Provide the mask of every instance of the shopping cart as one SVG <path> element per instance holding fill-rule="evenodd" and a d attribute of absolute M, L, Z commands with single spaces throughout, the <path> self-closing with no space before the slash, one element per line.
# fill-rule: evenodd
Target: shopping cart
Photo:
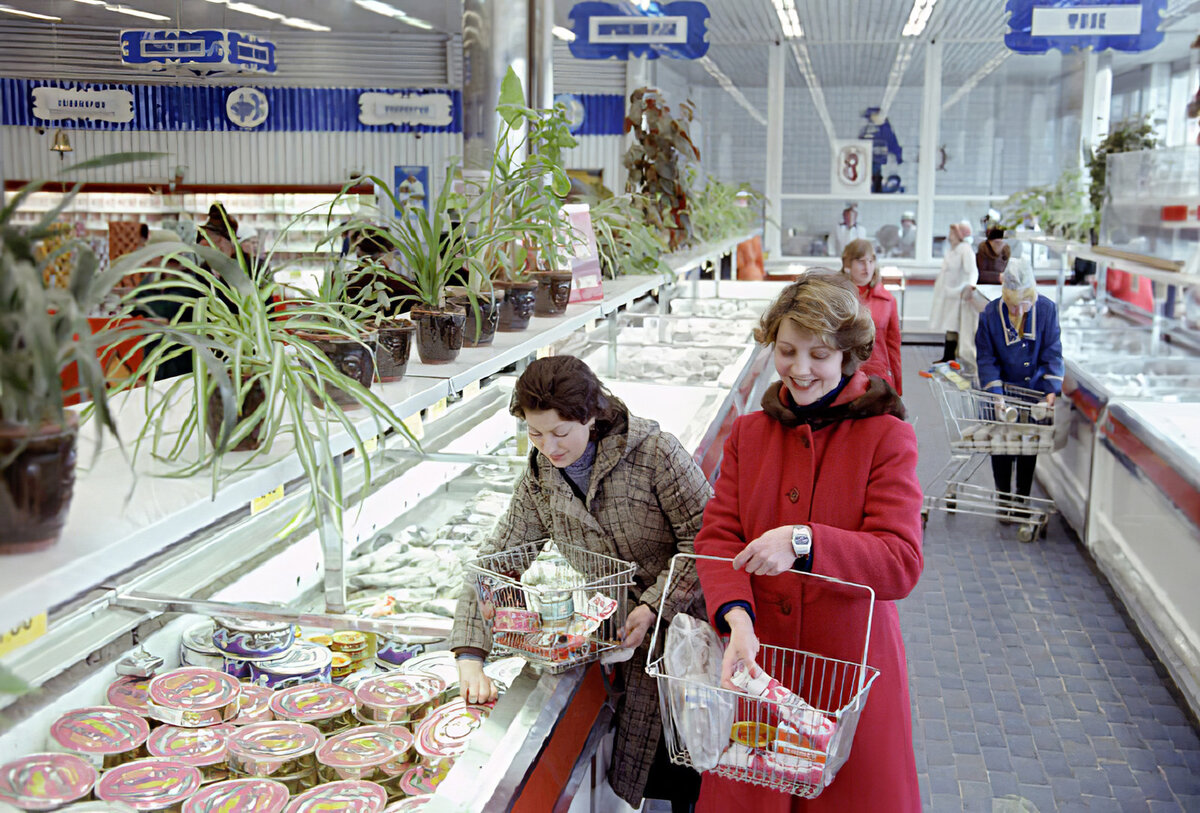
<path fill-rule="evenodd" d="M 634 565 L 563 542 L 534 542 L 472 559 L 464 565 L 475 589 L 482 617 L 493 633 L 493 650 L 520 656 L 554 674 L 600 658 L 603 653 L 621 645 L 617 632 L 625 625 L 627 589 L 634 584 Z"/>
<path fill-rule="evenodd" d="M 673 557 L 653 633 L 646 672 L 657 680 L 664 741 L 672 763 L 697 768 L 687 739 L 697 734 L 685 719 L 692 709 L 727 704 L 736 708 L 730 732 L 717 732 L 723 751 L 716 766 L 705 771 L 724 778 L 768 788 L 803 798 L 815 798 L 831 783 L 849 755 L 854 733 L 878 670 L 866 664 L 875 596 L 871 588 L 824 576 L 793 571 L 799 578 L 835 586 L 836 591 L 849 591 L 853 599 L 865 601 L 865 629 L 861 662 L 840 660 L 805 651 L 761 644 L 756 664 L 787 691 L 773 690 L 774 700 L 718 687 L 704 681 L 669 674 L 665 662 L 665 631 L 661 629 L 662 619 L 681 561 L 707 559 L 730 564 L 728 559 L 680 554 Z"/>
<path fill-rule="evenodd" d="M 1018 537 L 1023 543 L 1045 534 L 1048 520 L 1056 511 L 1052 500 L 1000 492 L 991 487 L 970 482 L 983 461 L 992 455 L 1033 455 L 1054 450 L 1054 409 L 1045 402 L 1045 393 L 1004 383 L 1002 395 L 963 387 L 961 376 L 936 364 L 933 369 L 920 374 L 928 378 L 945 423 L 950 447 L 950 458 L 925 490 L 922 518 L 926 522 L 932 510 L 992 517 L 1018 525 Z"/>

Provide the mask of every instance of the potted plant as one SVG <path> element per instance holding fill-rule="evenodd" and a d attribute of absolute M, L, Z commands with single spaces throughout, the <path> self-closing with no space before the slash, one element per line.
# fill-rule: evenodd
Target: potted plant
<path fill-rule="evenodd" d="M 1089 176 L 1088 195 L 1094 217 L 1092 235 L 1093 245 L 1100 225 L 1100 219 L 1106 203 L 1108 155 L 1152 149 L 1158 145 L 1149 114 L 1141 117 L 1131 117 L 1111 125 L 1109 131 L 1094 150 L 1085 150 L 1085 158 Z"/>
<path fill-rule="evenodd" d="M 625 133 L 634 133 L 635 140 L 626 151 L 623 161 L 627 171 L 626 191 L 639 193 L 645 222 L 666 235 L 669 251 L 676 251 L 689 243 L 692 237 L 692 227 L 688 210 L 689 199 L 684 180 L 683 168 L 687 161 L 699 160 L 701 154 L 690 138 L 690 126 L 694 113 L 693 107 L 688 101 L 680 104 L 681 116 L 673 116 L 660 91 L 652 88 L 641 88 L 631 93 L 629 109 L 624 124 Z"/>
<path fill-rule="evenodd" d="M 637 196 L 628 194 L 617 196 L 611 196 L 590 203 L 590 216 L 597 243 L 597 248 L 603 273 L 614 279 L 621 274 L 648 274 L 657 273 L 665 269 L 661 257 L 666 248 L 658 233 L 650 229 L 641 218 L 642 207 L 633 199 Z"/>
<path fill-rule="evenodd" d="M 1013 194 L 1002 205 L 1003 215 L 1001 226 L 1006 229 L 1014 229 L 1028 220 L 1038 225 L 1047 235 L 1073 241 L 1088 240 L 1094 226 L 1095 216 L 1083 189 L 1080 170 L 1067 170 L 1053 184 L 1033 187 Z"/>

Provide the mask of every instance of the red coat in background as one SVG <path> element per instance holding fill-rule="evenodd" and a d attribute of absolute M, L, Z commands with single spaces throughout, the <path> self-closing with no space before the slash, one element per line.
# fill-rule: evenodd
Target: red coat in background
<path fill-rule="evenodd" d="M 869 376 L 877 376 L 883 379 L 902 395 L 901 343 L 901 327 L 895 297 L 880 284 L 859 288 L 862 301 L 869 308 L 876 331 L 875 343 L 871 356 L 860 369 Z"/>
<path fill-rule="evenodd" d="M 798 422 L 780 396 L 780 384 L 773 385 L 763 400 L 764 410 L 738 418 L 727 441 L 720 475 L 694 546 L 698 554 L 732 559 L 747 543 L 773 527 L 808 523 L 814 532 L 812 572 L 874 588 L 876 597 L 867 661 L 879 671 L 858 724 L 850 756 L 831 785 L 810 802 L 770 790 L 705 774 L 697 812 L 710 813 L 744 810 L 766 813 L 789 811 L 862 811 L 866 813 L 920 813 L 920 796 L 914 755 L 906 660 L 895 601 L 906 597 L 916 584 L 923 568 L 921 512 L 923 495 L 916 475 L 917 445 L 913 428 L 895 415 L 903 410 L 894 392 L 859 372 L 849 382 L 829 410 L 848 409 L 845 419 L 816 429 Z M 726 563 L 700 560 L 697 568 L 710 617 L 728 601 L 749 601 L 760 642 L 853 662 L 861 662 L 867 609 L 860 590 L 852 597 L 817 581 L 793 575 L 750 576 Z"/>

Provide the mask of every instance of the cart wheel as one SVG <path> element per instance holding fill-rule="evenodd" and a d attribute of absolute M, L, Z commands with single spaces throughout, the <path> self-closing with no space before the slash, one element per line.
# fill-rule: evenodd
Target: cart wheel
<path fill-rule="evenodd" d="M 1037 527 L 1031 524 L 1022 524 L 1018 531 L 1018 540 L 1023 543 L 1028 543 L 1032 542 L 1037 531 Z"/>

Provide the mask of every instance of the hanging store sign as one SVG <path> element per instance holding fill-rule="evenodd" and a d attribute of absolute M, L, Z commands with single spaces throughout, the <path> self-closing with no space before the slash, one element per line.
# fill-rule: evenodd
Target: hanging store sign
<path fill-rule="evenodd" d="M 133 103 L 133 94 L 129 91 L 113 89 L 102 90 L 42 86 L 33 88 L 31 92 L 33 117 L 49 121 L 72 119 L 88 119 L 112 122 L 129 122 L 134 118 Z"/>
<path fill-rule="evenodd" d="M 257 127 L 265 122 L 269 113 L 269 104 L 266 95 L 260 90 L 250 87 L 237 88 L 230 92 L 226 99 L 226 113 L 231 122 L 243 128 L 252 129 Z"/>
<path fill-rule="evenodd" d="M 1005 35 L 1005 43 L 1011 51 L 1028 54 L 1044 53 L 1055 48 L 1065 54 L 1072 49 L 1090 47 L 1097 51 L 1108 49 L 1130 52 L 1140 52 L 1152 49 L 1162 42 L 1163 34 L 1158 28 L 1168 0 L 1012 0 L 1008 0 L 1010 34 Z"/>
<path fill-rule="evenodd" d="M 275 73 L 275 43 L 244 32 L 220 29 L 201 30 L 153 29 L 149 30 L 125 30 L 120 33 L 122 62 L 155 71 L 165 71 L 174 67 L 181 67 L 199 75 L 256 72 Z"/>
<path fill-rule="evenodd" d="M 449 93 L 434 91 L 413 93 L 409 92 L 364 92 L 358 97 L 359 111 L 359 120 L 362 124 L 376 126 L 384 125 L 444 127 L 453 122 L 453 100 Z"/>
<path fill-rule="evenodd" d="M 630 5 L 607 2 L 582 2 L 575 5 L 569 14 L 576 37 L 569 45 L 572 55 L 581 59 L 627 59 L 634 55 L 656 60 L 661 56 L 685 59 L 697 59 L 706 55 L 709 45 L 707 39 L 707 23 L 710 13 L 705 4 L 696 0 L 678 0 L 670 3 L 651 2 L 645 10 Z"/>

